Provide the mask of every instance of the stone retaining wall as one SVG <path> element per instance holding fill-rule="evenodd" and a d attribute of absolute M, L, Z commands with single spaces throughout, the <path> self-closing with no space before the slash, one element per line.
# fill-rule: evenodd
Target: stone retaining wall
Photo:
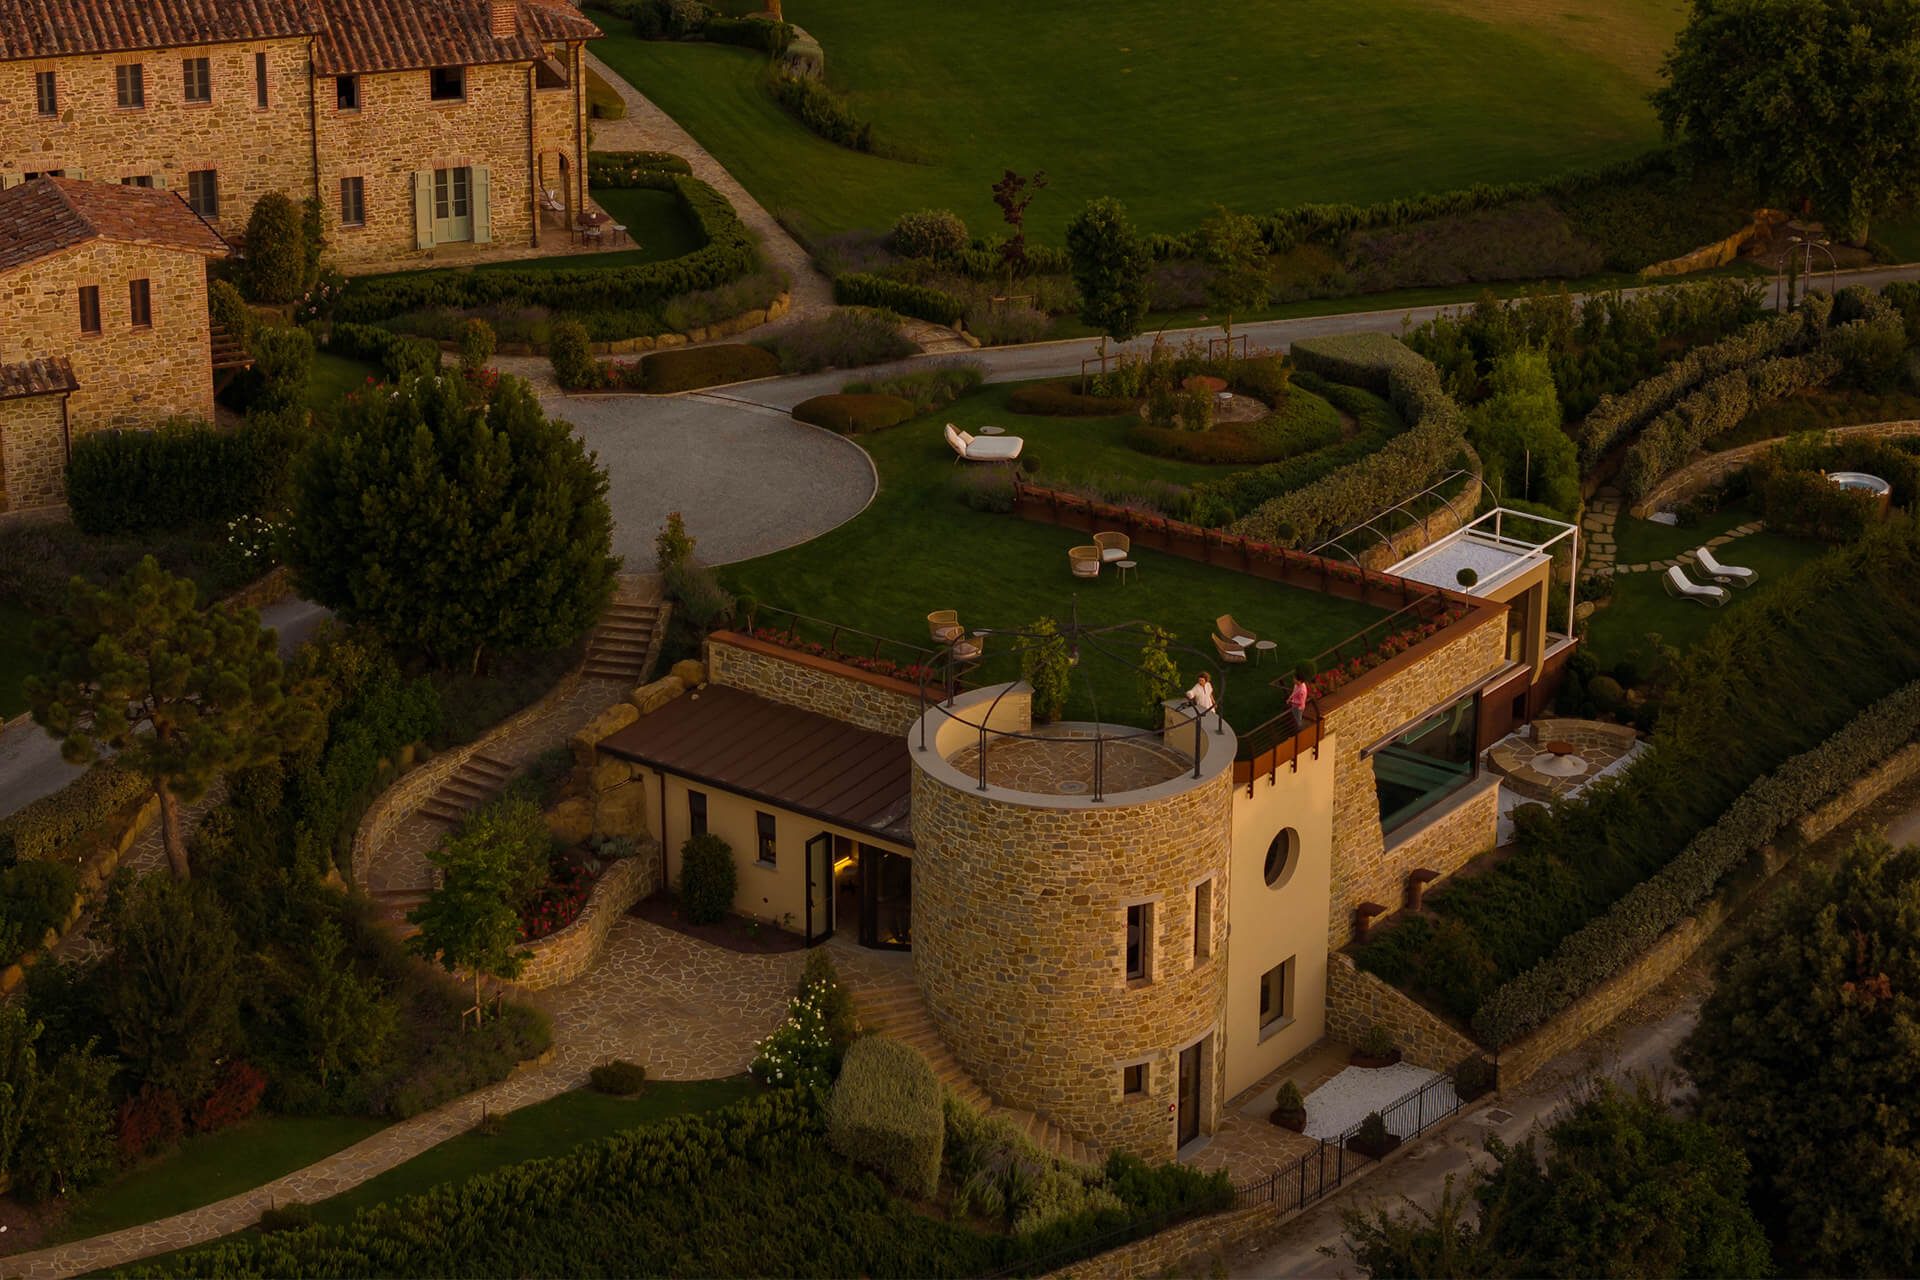
<path fill-rule="evenodd" d="M 1672 507 L 1702 491 L 1718 485 L 1735 472 L 1743 469 L 1755 458 L 1781 443 L 1779 439 L 1770 439 L 1712 454 L 1688 464 L 1664 477 L 1642 500 L 1631 507 L 1630 512 L 1635 518 L 1645 519 L 1654 512 Z M 1877 440 L 1920 436 L 1920 420 L 1898 420 L 1886 422 L 1834 428 L 1822 433 L 1831 440 Z"/>
<path fill-rule="evenodd" d="M 44 958 L 78 922 L 88 906 L 104 889 L 128 851 L 158 817 L 159 799 L 150 793 L 145 799 L 122 809 L 107 823 L 92 848 L 80 856 L 78 866 L 79 882 L 75 898 L 61 924 L 47 932 L 38 946 L 23 954 L 17 962 L 0 970 L 0 998 L 10 994 L 23 982 L 24 971 Z"/>
<path fill-rule="evenodd" d="M 1356 1045 L 1372 1026 L 1384 1027 L 1392 1036 L 1407 1062 L 1435 1071 L 1448 1072 L 1468 1057 L 1482 1050 L 1468 1037 L 1398 989 L 1357 968 L 1351 956 L 1336 952 L 1329 956 L 1327 1002 L 1327 1038 L 1351 1045 Z"/>
<path fill-rule="evenodd" d="M 647 840 L 641 842 L 634 856 L 620 860 L 607 869 L 594 884 L 580 916 L 564 928 L 527 946 L 532 955 L 513 985 L 526 990 L 538 990 L 569 983 L 583 974 L 600 958 L 612 927 L 633 905 L 659 889 L 660 856 L 658 842 Z"/>
<path fill-rule="evenodd" d="M 714 684 L 732 687 L 879 732 L 904 734 L 922 712 L 918 689 L 903 682 L 728 631 L 709 636 L 706 645 L 707 678 Z"/>
<path fill-rule="evenodd" d="M 1800 844 L 1787 846 L 1771 845 L 1761 851 L 1765 874 L 1736 891 L 1724 889 L 1697 913 L 1671 928 L 1628 968 L 1599 984 L 1540 1028 L 1501 1050 L 1498 1056 L 1502 1089 L 1521 1084 L 1547 1063 L 1605 1029 L 1624 1011 L 1686 963 L 1746 897 L 1789 862 Z M 1920 744 L 1909 746 L 1796 824 L 1795 835 L 1805 842 L 1828 834 L 1888 791 L 1920 775 Z"/>
<path fill-rule="evenodd" d="M 1756 211 L 1753 221 L 1727 237 L 1680 256 L 1644 267 L 1640 274 L 1647 278 L 1660 278 L 1687 274 L 1720 266 L 1733 261 L 1748 242 L 1758 235 L 1787 220 L 1788 215 L 1781 211 L 1764 209 Z"/>

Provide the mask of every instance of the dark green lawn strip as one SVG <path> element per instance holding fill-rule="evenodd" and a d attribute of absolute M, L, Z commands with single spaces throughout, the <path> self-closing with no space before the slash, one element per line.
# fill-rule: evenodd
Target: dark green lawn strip
<path fill-rule="evenodd" d="M 1121 444 L 1130 419 L 1031 418 L 1006 411 L 1008 387 L 996 385 L 926 417 L 860 439 L 880 470 L 880 489 L 868 511 L 835 531 L 796 548 L 726 568 L 727 583 L 759 601 L 914 644 L 926 644 L 926 614 L 954 607 L 967 627 L 1019 628 L 1044 615 L 1064 619 L 1077 602 L 1081 620 L 1095 625 L 1143 619 L 1165 627 L 1204 656 L 1175 653 L 1184 680 L 1202 666 L 1221 673 L 1209 641 L 1214 617 L 1227 612 L 1279 647 L 1264 665 L 1230 671 L 1222 704 L 1231 722 L 1242 731 L 1280 712 L 1285 694 L 1267 685 L 1299 659 L 1316 654 L 1382 616 L 1381 610 L 1153 552 L 1138 552 L 1139 571 L 1123 586 L 1111 572 L 1092 582 L 1072 578 L 1066 551 L 1088 540 L 1082 533 L 969 509 L 954 491 L 958 467 L 941 431 L 946 421 L 971 429 L 992 422 L 1025 439 L 1044 479 L 1102 474 L 1185 482 L 1224 469 L 1150 458 Z M 1090 655 L 1080 666 L 1070 715 L 1118 721 L 1141 722 L 1145 712 L 1130 665 L 1137 659 L 1137 643 L 1111 661 Z M 1018 674 L 1014 656 L 993 643 L 981 679 L 1012 679 Z"/>

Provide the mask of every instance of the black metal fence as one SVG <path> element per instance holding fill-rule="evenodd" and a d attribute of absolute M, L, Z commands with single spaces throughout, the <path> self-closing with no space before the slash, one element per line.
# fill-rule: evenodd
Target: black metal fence
<path fill-rule="evenodd" d="M 1364 1120 L 1334 1138 L 1319 1140 L 1316 1148 L 1267 1176 L 1235 1187 L 1234 1209 L 1242 1209 L 1268 1204 L 1279 1214 L 1300 1209 L 1341 1186 L 1345 1178 L 1378 1157 L 1367 1155 L 1350 1145 L 1365 1124 Z M 1453 1074 L 1449 1071 L 1403 1096 L 1379 1111 L 1389 1133 L 1404 1142 L 1412 1140 L 1433 1125 L 1457 1113 L 1463 1104 L 1455 1086 Z"/>

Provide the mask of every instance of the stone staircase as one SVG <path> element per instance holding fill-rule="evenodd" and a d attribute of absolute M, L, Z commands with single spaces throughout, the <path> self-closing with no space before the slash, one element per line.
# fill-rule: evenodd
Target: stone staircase
<path fill-rule="evenodd" d="M 933 1021 L 917 984 L 908 983 L 891 986 L 852 990 L 855 1006 L 863 1029 L 911 1045 L 927 1059 L 937 1078 L 965 1103 L 987 1114 L 999 1116 L 1011 1122 L 1034 1146 L 1075 1163 L 1094 1165 L 1102 1163 L 1104 1156 L 1095 1148 L 1076 1139 L 1039 1114 L 997 1105 L 954 1057 Z"/>
<path fill-rule="evenodd" d="M 619 680 L 632 684 L 638 683 L 644 674 L 646 659 L 656 631 L 664 622 L 660 603 L 616 600 L 607 610 L 590 640 L 583 671 L 587 678 Z"/>
<path fill-rule="evenodd" d="M 446 825 L 458 825 L 471 812 L 501 794 L 507 784 L 519 770 L 514 764 L 477 752 L 438 787 L 417 811 L 421 816 Z"/>
<path fill-rule="evenodd" d="M 918 319 L 908 319 L 903 322 L 901 332 L 925 354 L 971 354 L 978 346 L 978 342 L 970 342 L 953 328 Z"/>

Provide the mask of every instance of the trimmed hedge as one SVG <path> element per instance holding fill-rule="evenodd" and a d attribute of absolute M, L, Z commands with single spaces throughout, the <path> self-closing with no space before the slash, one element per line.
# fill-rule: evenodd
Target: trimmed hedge
<path fill-rule="evenodd" d="M 925 1058 L 911 1046 L 876 1035 L 856 1040 L 848 1050 L 826 1111 L 827 1134 L 834 1149 L 854 1162 L 874 1169 L 904 1193 L 918 1200 L 931 1200 L 938 1190 L 944 1137 L 942 1088 Z"/>
<path fill-rule="evenodd" d="M 1076 377 L 1019 386 L 1012 391 L 1009 398 L 1009 408 L 1016 413 L 1037 416 L 1075 416 L 1098 417 L 1118 416 L 1135 412 L 1141 403 L 1137 397 L 1090 395 L 1075 390 Z"/>
<path fill-rule="evenodd" d="M 199 421 L 173 420 L 151 430 L 110 430 L 87 433 L 73 442 L 67 473 L 68 501 L 75 526 L 91 535 L 116 535 L 220 522 L 242 515 L 275 511 L 283 507 L 299 435 L 277 416 L 252 417 L 237 430 L 223 430 Z"/>
<path fill-rule="evenodd" d="M 1312 373 L 1297 374 L 1294 384 L 1319 395 L 1356 420 L 1360 430 L 1319 450 L 1277 462 L 1265 464 L 1193 484 L 1190 518 L 1197 523 L 1216 526 L 1230 523 L 1236 516 L 1254 511 L 1268 501 L 1303 488 L 1349 464 L 1372 456 L 1405 430 L 1407 425 L 1383 398 L 1358 387 L 1329 382 Z"/>
<path fill-rule="evenodd" d="M 1129 429 L 1126 442 L 1133 448 L 1152 455 L 1206 463 L 1264 463 L 1280 461 L 1325 448 L 1341 440 L 1344 428 L 1338 412 L 1328 401 L 1307 391 L 1287 390 L 1273 413 L 1251 423 L 1219 424 L 1201 431 L 1143 425 Z"/>
<path fill-rule="evenodd" d="M 777 357 L 762 348 L 745 344 L 719 344 L 708 346 L 652 352 L 640 360 L 640 390 L 658 394 L 679 392 L 777 375 L 781 371 Z"/>
<path fill-rule="evenodd" d="M 152 790 L 146 777 L 110 761 L 101 761 L 59 791 L 35 800 L 0 821 L 0 866 L 10 862 L 53 858 L 119 811 Z"/>
<path fill-rule="evenodd" d="M 964 300 L 955 295 L 929 287 L 910 284 L 867 273 L 847 273 L 836 277 L 833 283 L 834 301 L 839 305 L 876 307 L 950 327 L 963 320 L 967 308 Z"/>
<path fill-rule="evenodd" d="M 1396 369 L 1410 371 L 1432 363 L 1390 334 L 1368 332 L 1297 340 L 1291 345 L 1290 355 L 1295 367 L 1333 382 L 1361 387 L 1382 396 L 1391 395 L 1391 375 Z"/>
<path fill-rule="evenodd" d="M 811 132 L 828 141 L 851 150 L 868 153 L 875 151 L 872 123 L 860 119 L 846 96 L 837 92 L 818 78 L 789 72 L 771 64 L 766 71 L 766 87 L 776 102 Z"/>
<path fill-rule="evenodd" d="M 682 845 L 681 879 L 677 887 L 681 908 L 690 924 L 716 924 L 732 909 L 737 889 L 737 872 L 731 846 L 722 838 L 710 832 L 689 837 Z"/>
<path fill-rule="evenodd" d="M 398 334 L 374 325 L 347 323 L 338 323 L 331 328 L 326 345 L 330 353 L 379 365 L 389 381 L 397 383 L 416 377 L 437 375 L 441 365 L 440 350 L 436 344 L 426 339 Z"/>
<path fill-rule="evenodd" d="M 1476 1034 L 1487 1046 L 1500 1047 L 1535 1029 L 1598 984 L 1627 967 L 1671 928 L 1707 902 L 1725 876 L 1791 824 L 1849 785 L 1920 735 L 1920 682 L 1914 682 L 1867 708 L 1820 746 L 1792 758 L 1748 787 L 1715 823 L 1693 838 L 1670 863 L 1617 901 L 1610 909 L 1565 939 L 1551 957 L 1499 988 L 1481 1006 L 1472 1023 Z"/>
<path fill-rule="evenodd" d="M 693 291 L 714 288 L 758 269 L 759 257 L 755 241 L 726 198 L 704 182 L 690 176 L 648 167 L 630 171 L 624 186 L 674 191 L 705 241 L 700 249 L 673 259 L 613 268 L 588 266 L 558 270 L 511 269 L 448 269 L 354 279 L 347 284 L 336 310 L 336 319 L 349 323 L 372 323 L 412 311 L 443 307 L 457 309 L 497 306 L 538 306 L 574 312 L 644 308 Z"/>
<path fill-rule="evenodd" d="M 1372 516 L 1426 487 L 1467 450 L 1459 408 L 1444 389 L 1435 366 L 1390 337 L 1386 345 L 1325 340 L 1294 345 L 1294 358 L 1303 371 L 1324 373 L 1331 368 L 1347 369 L 1366 385 L 1385 386 L 1388 398 L 1410 427 L 1371 455 L 1352 462 L 1297 490 L 1268 500 L 1230 526 L 1233 533 L 1290 546 L 1310 545 Z"/>
<path fill-rule="evenodd" d="M 590 188 L 619 188 L 654 185 L 643 178 L 663 174 L 691 175 L 692 170 L 689 161 L 674 153 L 657 151 L 608 152 L 594 151 L 589 153 L 588 169 Z"/>
<path fill-rule="evenodd" d="M 792 416 L 799 421 L 822 427 L 844 435 L 856 435 L 896 425 L 915 416 L 915 406 L 909 401 L 897 396 L 882 394 L 837 393 L 813 397 L 800 403 L 792 411 Z"/>

